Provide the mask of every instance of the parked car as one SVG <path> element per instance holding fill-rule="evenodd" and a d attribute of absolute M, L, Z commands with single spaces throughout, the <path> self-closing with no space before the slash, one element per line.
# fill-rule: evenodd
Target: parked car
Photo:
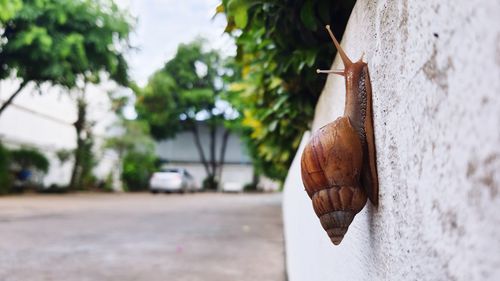
<path fill-rule="evenodd" d="M 192 176 L 186 169 L 180 168 L 169 168 L 167 169 L 162 169 L 159 171 L 154 173 L 150 179 L 150 190 L 152 193 L 163 192 L 178 192 L 183 193 L 189 191 L 193 192 L 197 190 L 194 180 Z"/>

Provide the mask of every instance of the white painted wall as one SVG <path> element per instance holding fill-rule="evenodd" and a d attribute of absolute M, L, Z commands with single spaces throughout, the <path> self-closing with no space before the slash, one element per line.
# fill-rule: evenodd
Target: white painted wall
<path fill-rule="evenodd" d="M 76 119 L 76 104 L 74 94 L 65 89 L 43 85 L 39 90 L 30 84 L 16 98 L 13 103 L 6 109 L 0 117 L 0 140 L 9 147 L 19 147 L 23 146 L 36 148 L 46 155 L 50 161 L 50 169 L 44 178 L 44 185 L 56 184 L 65 185 L 69 183 L 73 161 L 66 162 L 62 167 L 55 153 L 61 149 L 74 149 L 76 145 L 76 135 L 73 125 Z M 93 130 L 96 140 L 95 151 L 99 161 L 94 171 L 98 177 L 104 179 L 110 171 L 114 171 L 118 155 L 110 151 L 104 151 L 100 147 L 109 130 L 110 125 L 116 121 L 116 117 L 110 109 L 110 102 L 106 92 L 117 89 L 114 83 L 109 82 L 98 85 L 90 85 L 86 87 L 86 98 L 89 104 L 88 119 L 96 124 Z M 4 102 L 15 90 L 20 82 L 13 79 L 0 80 L 0 103 Z"/>
<path fill-rule="evenodd" d="M 200 162 L 200 155 L 196 145 L 195 140 L 191 131 L 183 131 L 178 133 L 175 137 L 157 142 L 156 145 L 156 154 L 162 159 L 175 162 Z M 237 134 L 231 133 L 227 139 L 225 157 L 225 163 L 249 164 L 251 161 L 245 146 Z M 210 144 L 210 132 L 208 126 L 199 121 L 198 128 L 200 143 L 207 159 L 209 158 Z M 222 145 L 223 136 L 225 129 L 221 126 L 219 126 L 216 131 L 215 142 L 215 154 L 217 159 L 219 159 Z"/>
<path fill-rule="evenodd" d="M 369 280 L 500 280 L 500 148 L 500 2 L 482 0 L 468 1 L 430 0 L 418 1 L 358 0 L 350 19 L 342 43 L 348 55 L 357 60 L 363 51 L 369 66 L 374 97 L 373 103 L 378 169 L 380 185 L 380 204 L 378 208 L 369 203 L 356 217 L 340 246 L 334 246 L 329 240 L 313 211 L 300 179 L 300 160 L 302 149 L 309 137 L 307 133 L 291 168 L 284 189 L 284 212 L 288 275 L 290 281 Z M 337 118 L 343 111 L 345 87 L 342 77 L 330 76 L 317 106 L 312 131 Z M 333 68 L 339 68 L 342 64 L 337 56 Z"/>

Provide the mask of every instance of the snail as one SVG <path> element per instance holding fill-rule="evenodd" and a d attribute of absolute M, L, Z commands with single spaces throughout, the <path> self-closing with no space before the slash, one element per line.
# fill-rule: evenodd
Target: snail
<path fill-rule="evenodd" d="M 345 110 L 343 115 L 315 132 L 304 149 L 301 160 L 301 170 L 302 180 L 308 195 L 312 201 L 313 208 L 333 244 L 338 245 L 342 240 L 355 215 L 362 210 L 369 198 L 374 205 L 378 205 L 378 184 L 372 112 L 372 94 L 367 62 L 363 62 L 363 55 L 356 63 L 350 60 L 334 36 L 328 24 L 326 28 L 341 58 L 345 68 L 344 70 L 317 70 L 317 73 L 331 73 L 345 76 L 346 90 Z"/>

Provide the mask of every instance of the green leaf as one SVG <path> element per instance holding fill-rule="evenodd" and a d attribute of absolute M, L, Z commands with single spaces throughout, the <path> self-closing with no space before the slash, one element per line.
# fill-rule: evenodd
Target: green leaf
<path fill-rule="evenodd" d="M 312 30 L 316 30 L 317 26 L 315 18 L 314 8 L 314 4 L 312 0 L 307 0 L 302 7 L 300 12 L 300 16 L 301 20 L 308 29 Z"/>
<path fill-rule="evenodd" d="M 268 129 L 269 132 L 274 132 L 278 124 L 278 120 L 274 120 L 269 124 Z"/>
<path fill-rule="evenodd" d="M 316 56 L 317 54 L 315 50 L 308 50 L 307 52 L 306 50 L 305 56 L 306 56 L 305 60 L 308 67 L 312 67 L 314 64 L 316 60 Z"/>
<path fill-rule="evenodd" d="M 245 6 L 241 5 L 242 6 L 238 6 L 235 10 L 234 17 L 235 23 L 238 28 L 243 29 L 246 27 L 248 21 L 248 17 L 247 10 Z"/>
<path fill-rule="evenodd" d="M 21 0 L 0 0 L 0 23 L 6 22 L 10 19 L 15 16 L 16 12 L 17 12 L 21 9 L 23 4 Z"/>
<path fill-rule="evenodd" d="M 123 56 L 128 47 L 127 39 L 132 23 L 129 15 L 122 11 L 110 0 L 93 1 L 51 0 L 40 0 L 22 1 L 22 6 L 20 0 L 6 0 L 9 5 L 5 5 L 4 0 L 0 0 L 0 25 L 6 18 L 6 9 L 15 5 L 19 10 L 9 17 L 9 32 L 1 34 L 0 60 L 2 64 L 1 77 L 14 75 L 25 81 L 47 82 L 69 88 L 74 87 L 78 78 L 87 82 L 99 80 L 94 78 L 104 73 L 120 84 L 128 84 L 127 63 Z"/>

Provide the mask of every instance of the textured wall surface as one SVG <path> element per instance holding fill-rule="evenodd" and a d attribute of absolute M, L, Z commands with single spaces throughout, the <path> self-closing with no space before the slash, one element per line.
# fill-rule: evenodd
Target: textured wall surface
<path fill-rule="evenodd" d="M 341 43 L 348 54 L 355 61 L 364 53 L 369 66 L 373 91 L 373 104 L 380 192 L 380 204 L 377 208 L 368 203 L 356 217 L 340 246 L 334 246 L 321 227 L 303 187 L 300 176 L 300 159 L 302 148 L 310 136 L 306 135 L 291 168 L 285 185 L 284 206 L 285 234 L 287 249 L 287 268 L 290 281 L 341 280 L 500 280 L 500 16 L 500 2 L 495 0 L 455 1 L 430 0 L 422 1 L 388 1 L 358 0 Z M 335 119 L 343 112 L 345 89 L 343 77 L 330 75 L 317 107 L 312 132 Z M 337 56 L 333 68 L 341 68 L 341 62 Z"/>

